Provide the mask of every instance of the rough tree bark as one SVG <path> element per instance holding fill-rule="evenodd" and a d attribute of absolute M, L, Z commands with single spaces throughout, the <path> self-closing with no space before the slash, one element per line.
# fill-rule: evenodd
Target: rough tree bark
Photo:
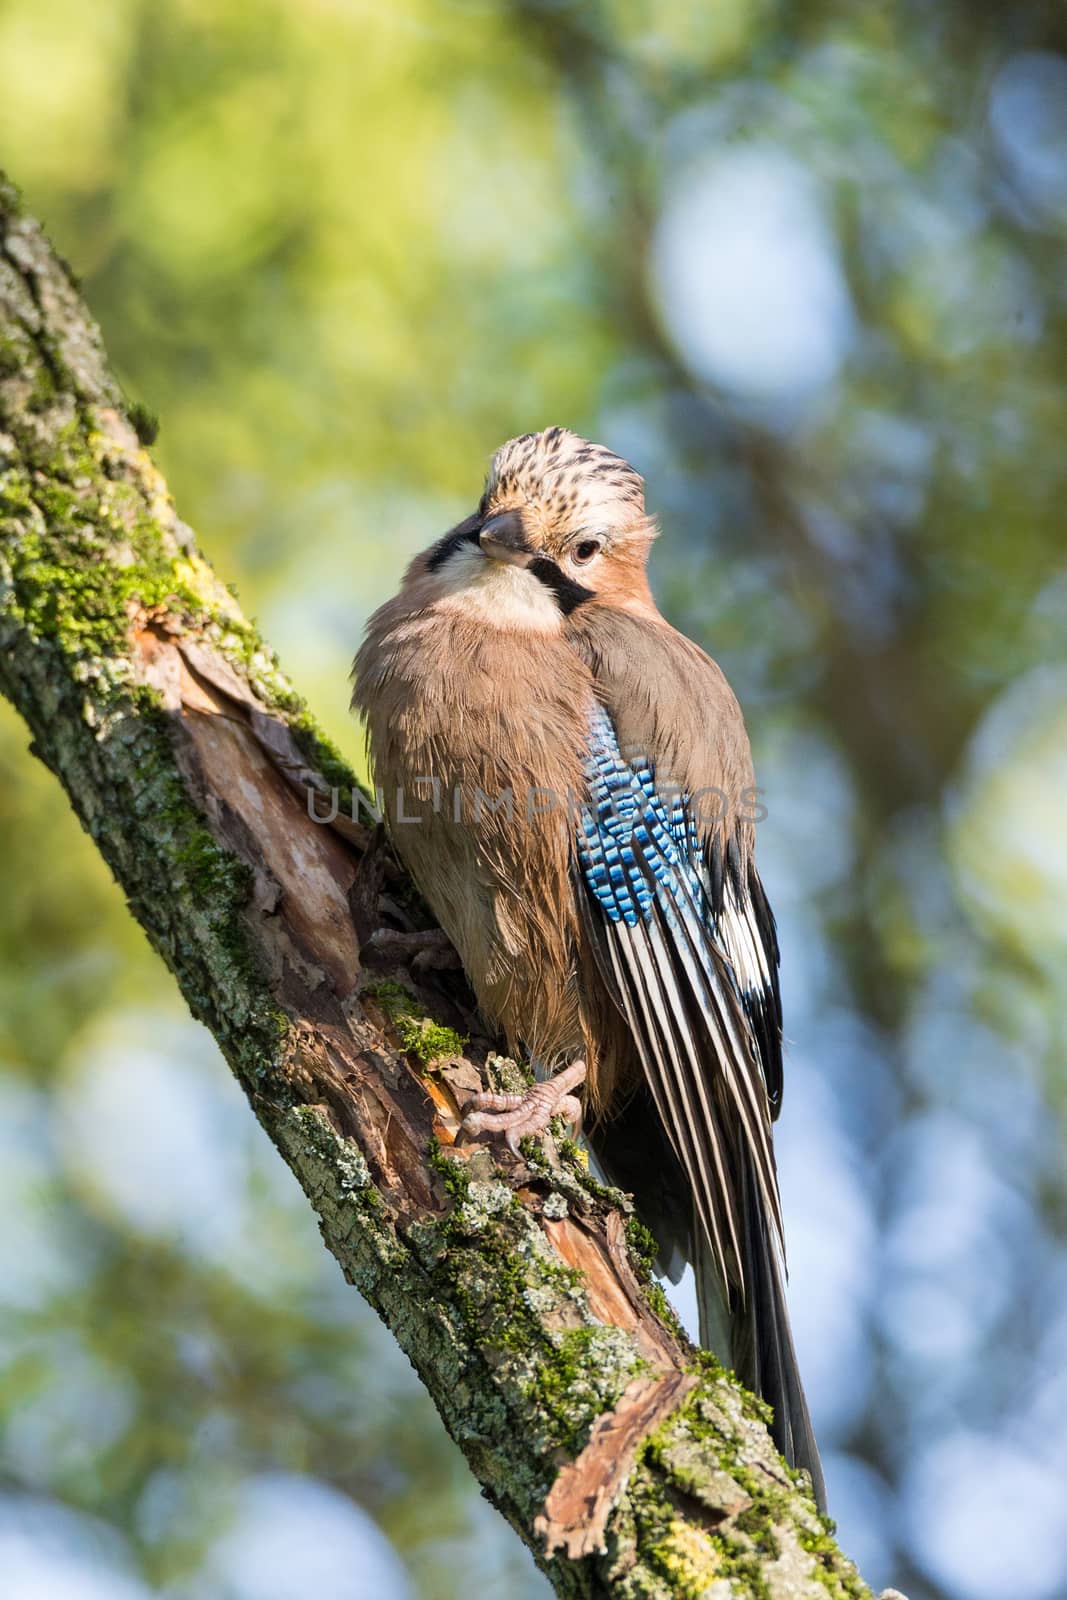
<path fill-rule="evenodd" d="M 350 819 L 355 779 L 321 737 L 269 652 L 195 548 L 142 444 L 70 274 L 0 179 L 0 685 L 30 725 L 33 751 L 56 773 L 194 1014 L 211 1028 L 258 1117 L 316 1207 L 325 1243 L 400 1341 L 487 1494 L 521 1535 L 561 1596 L 689 1597 L 870 1595 L 770 1442 L 759 1405 L 686 1341 L 649 1275 L 647 1248 L 622 1199 L 591 1182 L 574 1147 L 517 1161 L 454 1145 L 460 1105 L 490 1072 L 504 1080 L 519 1069 L 492 1056 L 459 975 L 399 965 L 378 930 L 429 926 L 417 897 L 365 818 Z M 339 814 L 327 825 L 309 817 L 309 797 L 328 816 L 331 789 L 339 793 Z"/>

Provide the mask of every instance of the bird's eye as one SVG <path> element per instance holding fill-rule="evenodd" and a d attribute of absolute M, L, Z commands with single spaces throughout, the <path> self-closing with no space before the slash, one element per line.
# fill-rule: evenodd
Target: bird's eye
<path fill-rule="evenodd" d="M 575 546 L 572 559 L 581 564 L 589 562 L 599 551 L 601 547 L 599 539 L 584 539 Z"/>

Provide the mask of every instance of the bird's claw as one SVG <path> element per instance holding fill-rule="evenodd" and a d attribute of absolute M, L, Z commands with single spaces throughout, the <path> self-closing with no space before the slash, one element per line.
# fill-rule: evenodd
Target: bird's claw
<path fill-rule="evenodd" d="M 478 1093 L 466 1103 L 460 1131 L 473 1139 L 503 1138 L 514 1155 L 519 1156 L 519 1143 L 522 1138 L 543 1134 L 554 1116 L 563 1116 L 576 1133 L 580 1130 L 582 1114 L 581 1102 L 573 1092 L 585 1081 L 586 1069 L 584 1061 L 578 1060 L 552 1077 L 536 1084 L 522 1094 Z"/>
<path fill-rule="evenodd" d="M 447 935 L 440 929 L 409 931 L 379 928 L 364 945 L 364 957 L 371 964 L 392 962 L 409 964 L 413 972 L 429 970 L 458 968 L 461 964 L 460 959 Z"/>

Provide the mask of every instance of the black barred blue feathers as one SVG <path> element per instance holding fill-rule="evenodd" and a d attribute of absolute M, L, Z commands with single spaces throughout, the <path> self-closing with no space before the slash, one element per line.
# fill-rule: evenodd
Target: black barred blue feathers
<path fill-rule="evenodd" d="M 628 764 L 620 752 L 614 728 L 605 710 L 597 705 L 592 718 L 585 766 L 593 808 L 584 808 L 580 819 L 579 856 L 588 884 L 609 919 L 632 926 L 651 915 L 653 904 L 653 882 L 670 891 L 674 883 L 685 881 L 689 895 L 699 904 L 704 899 L 704 888 L 691 860 L 694 837 L 681 796 L 668 803 L 658 794 L 650 765 L 642 758 Z"/>
<path fill-rule="evenodd" d="M 740 1132 L 768 1214 L 781 1238 L 781 1223 L 766 1095 L 735 972 L 719 943 L 706 869 L 685 794 L 661 795 L 650 763 L 642 756 L 625 759 L 607 710 L 598 705 L 592 714 L 585 765 L 591 803 L 582 810 L 577 851 L 588 891 L 606 919 L 597 939 L 602 961 L 630 1022 L 653 1095 L 694 1191 L 696 1205 L 725 1281 L 743 1300 L 746 1280 L 738 1186 L 733 1177 L 742 1155 L 732 1148 Z"/>

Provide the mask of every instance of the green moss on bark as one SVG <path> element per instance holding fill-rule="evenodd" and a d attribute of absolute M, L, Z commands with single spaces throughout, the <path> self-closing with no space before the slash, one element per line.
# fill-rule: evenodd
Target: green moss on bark
<path fill-rule="evenodd" d="M 380 1129 L 363 1149 L 339 1134 L 321 1105 L 298 1105 L 286 1071 L 311 1026 L 304 1014 L 298 1031 L 274 991 L 257 939 L 250 869 L 220 843 L 178 769 L 171 719 L 137 677 L 130 628 L 184 629 L 219 651 L 272 714 L 286 721 L 310 766 L 349 803 L 354 778 L 345 760 L 322 738 L 270 652 L 196 552 L 126 418 L 138 419 L 107 372 L 97 336 L 66 273 L 0 180 L 0 683 L 27 718 L 39 754 L 60 777 L 154 944 L 177 975 L 191 1009 L 212 1028 L 268 1130 L 315 1204 L 328 1245 L 409 1354 L 490 1497 L 533 1547 L 560 1594 L 586 1600 L 654 1600 L 699 1592 L 706 1579 L 738 1596 L 866 1595 L 821 1523 L 781 1470 L 751 1403 L 710 1362 L 695 1362 L 701 1380 L 690 1402 L 647 1440 L 608 1529 L 608 1552 L 582 1561 L 545 1560 L 529 1531 L 561 1464 L 581 1448 L 596 1417 L 612 1407 L 643 1363 L 635 1336 L 592 1315 L 583 1279 L 553 1249 L 534 1207 L 523 1204 L 484 1150 L 458 1161 L 433 1147 L 428 1160 L 440 1204 L 424 1213 L 371 1173 Z M 623 1202 L 584 1174 L 578 1150 L 565 1147 L 559 1168 L 531 1146 L 530 1159 L 545 1210 Z M 455 1053 L 462 1041 L 393 995 L 395 1028 L 419 1025 L 411 1049 Z M 510 1084 L 522 1087 L 522 1068 L 500 1061 Z M 654 1297 L 647 1258 L 637 1269 Z"/>
<path fill-rule="evenodd" d="M 440 1252 L 434 1268 L 448 1277 L 448 1293 L 455 1296 L 471 1347 L 478 1350 L 500 1379 L 503 1375 L 539 1451 L 578 1450 L 596 1416 L 609 1407 L 644 1364 L 631 1335 L 596 1321 L 589 1309 L 581 1274 L 565 1264 L 506 1182 L 494 1175 L 488 1151 L 460 1160 L 435 1147 L 430 1153 L 430 1165 L 442 1177 L 452 1205 L 439 1227 Z"/>
<path fill-rule="evenodd" d="M 404 1052 L 413 1056 L 426 1068 L 461 1056 L 470 1037 L 434 1020 L 398 982 L 387 980 L 365 986 L 362 993 L 376 1002 L 391 1026 Z"/>

